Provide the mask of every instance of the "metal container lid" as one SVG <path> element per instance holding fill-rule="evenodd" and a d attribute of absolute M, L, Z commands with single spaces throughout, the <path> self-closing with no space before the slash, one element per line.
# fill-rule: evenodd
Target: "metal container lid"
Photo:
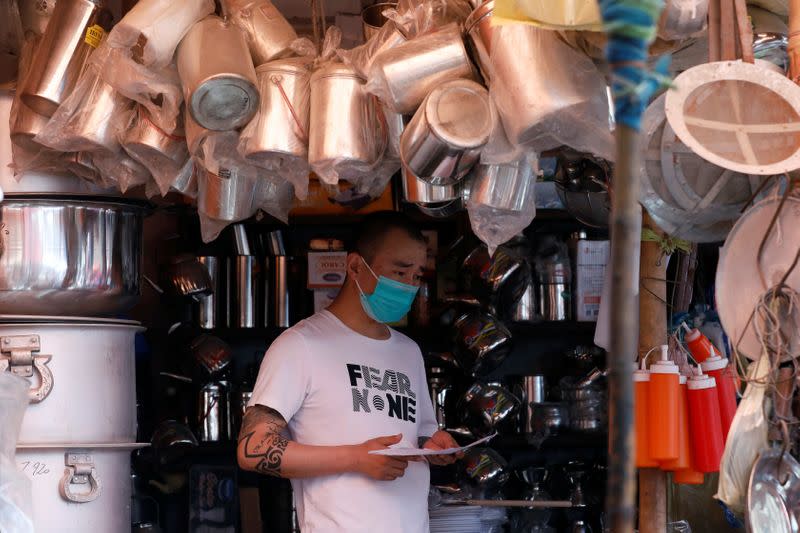
<path fill-rule="evenodd" d="M 482 19 L 488 16 L 491 16 L 494 9 L 494 0 L 488 0 L 473 10 L 465 21 L 464 25 L 466 34 L 470 32 L 474 26 L 478 24 Z"/>
<path fill-rule="evenodd" d="M 208 129 L 217 130 L 229 130 L 245 125 L 256 112 L 259 101 L 259 94 L 257 89 L 251 81 L 243 76 L 228 74 L 224 74 L 207 79 L 195 90 L 190 99 L 190 108 L 193 119 Z"/>
<path fill-rule="evenodd" d="M 330 63 L 318 69 L 311 75 L 311 83 L 323 78 L 331 77 L 348 78 L 356 79 L 359 83 L 364 83 L 365 80 L 356 74 L 355 70 L 351 67 L 342 63 Z"/>
<path fill-rule="evenodd" d="M 293 58 L 281 59 L 262 64 L 255 69 L 257 75 L 268 72 L 283 72 L 291 74 L 299 74 L 301 75 L 309 73 L 312 61 L 311 58 L 302 57 L 298 58 Z"/>
<path fill-rule="evenodd" d="M 425 104 L 425 112 L 428 123 L 432 132 L 450 146 L 464 149 L 479 148 L 487 143 L 496 119 L 489 97 L 488 91 L 481 85 L 471 80 L 459 79 L 442 84 L 430 93 Z"/>
<path fill-rule="evenodd" d="M 137 330 L 144 331 L 145 329 L 139 321 L 129 320 L 93 317 L 61 316 L 31 315 L 0 315 L 0 328 L 7 326 L 22 326 L 26 325 L 47 326 L 119 326 L 136 328 Z"/>

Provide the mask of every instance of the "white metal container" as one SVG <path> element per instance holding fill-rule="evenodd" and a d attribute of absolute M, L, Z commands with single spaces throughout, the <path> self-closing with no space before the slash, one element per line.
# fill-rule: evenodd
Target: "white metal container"
<path fill-rule="evenodd" d="M 34 530 L 40 533 L 118 533 L 130 531 L 131 523 L 130 509 L 132 488 L 130 474 L 131 451 L 147 445 L 132 443 L 106 445 L 90 444 L 72 445 L 58 444 L 46 446 L 19 446 L 16 451 L 16 461 L 18 468 L 31 480 Z"/>
<path fill-rule="evenodd" d="M 134 356 L 134 333 L 144 330 L 137 322 L 120 320 L 79 318 L 18 316 L 2 315 L 0 319 L 0 371 L 8 371 L 31 380 L 30 403 L 23 421 L 18 442 L 27 445 L 80 442 L 109 443 L 134 441 L 136 436 L 136 402 Z"/>

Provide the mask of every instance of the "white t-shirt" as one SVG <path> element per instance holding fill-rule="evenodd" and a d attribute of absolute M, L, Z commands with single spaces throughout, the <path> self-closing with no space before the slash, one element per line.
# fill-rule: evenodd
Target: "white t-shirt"
<path fill-rule="evenodd" d="M 261 365 L 250 405 L 263 405 L 278 411 L 288 423 L 291 440 L 308 445 L 342 445 L 359 444 L 372 438 L 402 434 L 401 446 L 416 446 L 420 436 L 429 437 L 438 429 L 427 385 L 423 360 L 418 346 L 406 336 L 392 329 L 390 339 L 376 340 L 359 334 L 349 328 L 330 312 L 323 310 L 286 331 L 270 346 Z M 430 472 L 426 462 L 410 462 L 404 476 L 393 481 L 378 481 L 356 473 L 292 480 L 302 533 L 335 532 L 375 532 L 420 533 L 429 531 L 427 505 Z"/>

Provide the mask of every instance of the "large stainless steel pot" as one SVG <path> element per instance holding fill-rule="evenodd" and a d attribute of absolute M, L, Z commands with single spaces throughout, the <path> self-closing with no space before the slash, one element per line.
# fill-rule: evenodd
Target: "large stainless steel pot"
<path fill-rule="evenodd" d="M 32 503 L 34 528 L 36 532 L 83 533 L 91 531 L 107 533 L 130 531 L 131 516 L 130 512 L 132 487 L 130 476 L 131 452 L 146 445 L 133 443 L 108 445 L 84 444 L 80 445 L 64 444 L 48 446 L 22 446 L 17 448 L 16 461 L 18 469 L 30 479 L 32 486 Z"/>
<path fill-rule="evenodd" d="M 0 320 L 0 371 L 8 371 L 32 381 L 29 395 L 31 402 L 24 417 L 18 441 L 26 445 L 82 442 L 105 443 L 134 441 L 136 436 L 135 351 L 134 335 L 143 329 L 138 322 L 104 319 L 1 315 Z"/>
<path fill-rule="evenodd" d="M 274 5 L 268 0 L 223 0 L 222 3 L 227 16 L 233 24 L 237 25 L 245 32 L 254 65 L 259 66 L 269 61 L 287 56 L 291 54 L 290 44 L 298 37 L 292 26 Z"/>
<path fill-rule="evenodd" d="M 28 107 L 45 116 L 51 116 L 74 87 L 93 48 L 86 37 L 87 29 L 95 24 L 100 5 L 90 0 L 59 0 L 54 8 L 46 29 L 32 61 L 31 68 L 22 88 L 22 100 Z"/>
<path fill-rule="evenodd" d="M 429 94 L 403 132 L 400 145 L 401 159 L 411 172 L 434 185 L 452 185 L 464 177 L 479 159 L 481 150 L 488 140 L 495 123 L 496 117 L 486 89 L 476 82 L 461 79 L 450 81 L 438 86 Z"/>
<path fill-rule="evenodd" d="M 243 31 L 238 27 L 212 15 L 195 24 L 181 41 L 177 53 L 177 67 L 183 87 L 187 109 L 197 123 L 204 128 L 221 131 L 236 129 L 248 123 L 258 108 L 259 98 L 253 64 Z"/>
<path fill-rule="evenodd" d="M 73 316 L 108 316 L 130 309 L 139 298 L 142 243 L 142 227 L 145 210 L 142 205 L 113 200 L 85 200 L 16 196 L 4 200 L 0 207 L 2 250 L 0 257 L 0 314 L 62 315 Z"/>

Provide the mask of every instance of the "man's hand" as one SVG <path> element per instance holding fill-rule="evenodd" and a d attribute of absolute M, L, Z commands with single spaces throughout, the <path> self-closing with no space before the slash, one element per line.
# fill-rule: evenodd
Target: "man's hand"
<path fill-rule="evenodd" d="M 391 481 L 403 476 L 410 458 L 402 457 L 393 457 L 368 453 L 373 450 L 385 449 L 400 442 L 403 436 L 399 434 L 392 436 L 385 436 L 369 440 L 359 445 L 352 447 L 353 451 L 354 470 L 375 480 Z"/>
<path fill-rule="evenodd" d="M 460 447 L 454 439 L 448 432 L 439 430 L 426 440 L 422 446 L 424 449 L 441 450 L 451 448 Z M 428 461 L 432 464 L 442 466 L 451 464 L 463 457 L 463 452 L 459 452 L 458 454 L 446 455 L 425 456 Z"/>

